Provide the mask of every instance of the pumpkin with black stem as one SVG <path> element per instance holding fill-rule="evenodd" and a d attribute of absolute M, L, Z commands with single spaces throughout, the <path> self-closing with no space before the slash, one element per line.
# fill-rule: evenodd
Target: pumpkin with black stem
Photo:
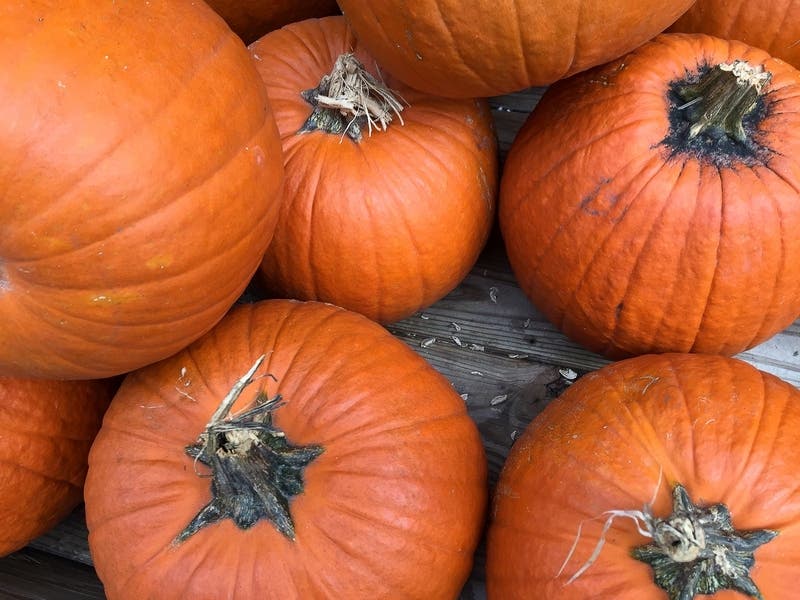
<path fill-rule="evenodd" d="M 416 0 L 337 0 L 359 41 L 387 71 L 408 85 L 431 94 L 452 97 L 480 97 L 497 95 L 552 83 L 567 76 L 614 59 L 642 44 L 669 27 L 695 0 L 664 2 L 653 0 L 580 0 L 576 2 L 555 2 L 549 0 Z"/>
<path fill-rule="evenodd" d="M 89 451 L 116 384 L 110 381 L 60 381 L 4 377 L 0 376 L 0 556 L 4 556 L 24 546 L 37 537 L 47 532 L 70 513 L 83 500 L 83 487 Z"/>
<path fill-rule="evenodd" d="M 588 348 L 613 358 L 664 351 L 734 354 L 768 339 L 800 317 L 800 138 L 800 71 L 754 47 L 703 35 L 664 34 L 625 57 L 550 87 L 512 143 L 501 184 L 500 225 L 514 274 L 528 297 L 562 331 Z"/>
<path fill-rule="evenodd" d="M 137 0 L 113 2 L 47 0 L 38 2 L 7 2 L 0 4 L 0 95 L 3 99 L 0 131 L 0 374 L 68 379 L 95 378 L 121 374 L 173 354 L 210 329 L 239 297 L 254 273 L 275 228 L 282 175 L 281 148 L 264 89 L 242 42 L 205 3 L 186 0 Z"/>
<path fill-rule="evenodd" d="M 780 0 L 769 2 L 757 2 L 745 0 L 698 0 L 667 30 L 674 32 L 703 33 L 726 39 L 734 39 L 762 49 L 800 69 L 800 0 Z"/>
<path fill-rule="evenodd" d="M 330 302 L 385 323 L 402 319 L 442 298 L 466 276 L 484 246 L 494 220 L 498 170 L 495 133 L 487 103 L 481 100 L 449 100 L 418 93 L 388 78 L 349 30 L 342 16 L 295 23 L 268 34 L 249 47 L 267 89 L 284 149 L 286 180 L 278 227 L 260 268 L 261 279 L 272 296 Z"/>
<path fill-rule="evenodd" d="M 618 362 L 582 377 L 540 413 L 513 445 L 496 486 L 488 533 L 486 579 L 489 600 L 544 598 L 556 600 L 689 600 L 709 597 L 715 600 L 786 599 L 797 597 L 797 566 L 800 562 L 800 488 L 797 483 L 797 449 L 800 442 L 800 392 L 791 385 L 740 360 L 713 355 L 669 354 L 642 356 Z"/>
<path fill-rule="evenodd" d="M 109 599 L 262 598 L 415 598 L 421 600 L 455 598 L 468 577 L 482 527 L 487 495 L 487 464 L 477 429 L 450 383 L 403 343 L 364 316 L 322 303 L 270 300 L 237 307 L 212 331 L 178 355 L 128 375 L 111 406 L 90 455 L 85 497 L 89 544 L 94 563 Z"/>

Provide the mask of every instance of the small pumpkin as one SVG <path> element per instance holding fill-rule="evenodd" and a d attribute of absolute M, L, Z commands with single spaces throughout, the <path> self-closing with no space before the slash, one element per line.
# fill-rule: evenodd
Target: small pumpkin
<path fill-rule="evenodd" d="M 290 23 L 314 17 L 320 17 L 340 13 L 336 0 L 272 0 L 268 2 L 263 0 L 206 0 L 207 4 L 212 7 L 247 44 L 251 43 L 268 32 Z"/>
<path fill-rule="evenodd" d="M 48 531 L 71 512 L 82 500 L 89 451 L 113 392 L 113 385 L 107 381 L 59 381 L 0 377 L 0 556 L 6 556 Z"/>
<path fill-rule="evenodd" d="M 768 339 L 800 317 L 800 203 L 800 73 L 787 64 L 742 43 L 701 35 L 665 34 L 623 58 L 551 86 L 520 131 L 510 150 L 501 185 L 500 224 L 512 268 L 527 297 L 559 328 L 586 347 L 614 358 L 665 351 L 734 354 Z"/>
<path fill-rule="evenodd" d="M 110 600 L 209 598 L 454 598 L 467 579 L 482 526 L 487 497 L 485 456 L 476 426 L 451 384 L 404 344 L 361 315 L 322 303 L 269 300 L 237 307 L 208 334 L 174 357 L 129 374 L 115 398 L 91 452 L 85 495 L 89 543 L 95 566 Z"/>
<path fill-rule="evenodd" d="M 674 32 L 703 33 L 726 39 L 734 39 L 765 50 L 775 57 L 790 63 L 796 68 L 800 68 L 800 44 L 797 43 L 800 38 L 800 0 L 784 0 L 776 2 L 750 2 L 746 0 L 697 0 L 668 30 Z"/>
<path fill-rule="evenodd" d="M 266 86 L 284 149 L 286 178 L 284 201 L 275 235 L 260 268 L 261 279 L 272 296 L 331 302 L 383 322 L 397 321 L 439 300 L 459 283 L 473 265 L 487 239 L 494 218 L 497 175 L 496 139 L 486 101 L 444 99 L 418 93 L 382 75 L 374 59 L 364 51 L 340 16 L 292 24 L 265 36 L 249 47 Z M 371 90 L 363 96 L 353 90 Z"/>
<path fill-rule="evenodd" d="M 548 84 L 572 74 L 614 59 L 644 43 L 674 22 L 695 0 L 660 2 L 653 0 L 625 1 L 587 0 L 567 4 L 545 0 L 473 0 L 467 3 L 456 0 L 420 0 L 410 3 L 400 0 L 339 0 L 339 5 L 360 42 L 390 73 L 412 87 L 433 94 L 451 97 L 479 97 L 497 95 Z"/>
<path fill-rule="evenodd" d="M 0 356 L 0 374 L 62 379 L 95 378 L 121 374 L 174 353 L 211 328 L 237 299 L 253 275 L 275 227 L 282 173 L 280 144 L 263 87 L 243 43 L 204 2 L 161 0 L 114 2 L 43 0 L 0 5 L 0 59 L 4 65 L 0 88 L 4 111 L 0 124 Z"/>
<path fill-rule="evenodd" d="M 800 435 L 800 392 L 794 387 L 739 360 L 711 355 L 668 354 L 643 356 L 625 360 L 582 377 L 539 415 L 514 444 L 498 481 L 488 533 L 486 579 L 489 600 L 523 598 L 623 600 L 652 600 L 709 597 L 717 599 L 764 598 L 792 598 L 796 596 L 796 566 L 800 561 L 800 489 L 797 484 L 796 458 Z"/>

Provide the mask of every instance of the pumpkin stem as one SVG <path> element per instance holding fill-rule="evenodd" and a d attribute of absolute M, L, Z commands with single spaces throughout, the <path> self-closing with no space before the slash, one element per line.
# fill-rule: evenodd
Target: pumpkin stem
<path fill-rule="evenodd" d="M 771 78 L 771 74 L 760 65 L 754 66 L 744 61 L 737 60 L 731 63 L 722 63 L 708 70 L 697 83 L 685 85 L 677 90 L 678 94 L 686 103 L 677 108 L 681 110 L 697 104 L 688 134 L 690 140 L 711 130 L 720 130 L 731 139 L 743 144 L 747 138 L 742 120 L 755 108 L 764 88 Z"/>
<path fill-rule="evenodd" d="M 318 87 L 301 92 L 302 97 L 313 107 L 312 113 L 298 132 L 303 133 L 319 130 L 335 134 L 346 135 L 356 143 L 362 140 L 362 131 L 366 125 L 370 137 L 373 130 L 385 131 L 395 116 L 403 123 L 401 112 L 404 107 L 400 99 L 383 83 L 370 74 L 363 65 L 353 54 L 345 53 L 338 57 L 330 74 L 323 76 Z"/>
<path fill-rule="evenodd" d="M 735 590 L 754 598 L 762 600 L 762 595 L 748 573 L 755 563 L 754 550 L 773 539 L 779 532 L 771 530 L 738 531 L 733 528 L 731 514 L 725 505 L 717 504 L 702 508 L 693 504 L 685 488 L 679 484 L 673 488 L 673 513 L 664 519 L 653 517 L 649 519 L 648 530 L 653 539 L 652 543 L 635 548 L 632 553 L 635 558 L 650 565 L 653 570 L 655 583 L 666 591 L 671 600 L 690 600 L 699 595 L 710 595 L 725 589 Z"/>
<path fill-rule="evenodd" d="M 272 412 L 283 404 L 280 395 L 270 398 L 262 391 L 257 392 L 252 407 L 228 418 L 231 408 L 246 387 L 253 383 L 256 372 L 265 359 L 263 354 L 241 379 L 237 381 L 222 401 L 196 442 L 185 448 L 187 455 L 211 469 L 211 500 L 174 539 L 173 544 L 180 544 L 202 528 L 228 517 L 242 530 L 248 529 L 263 519 L 269 520 L 275 528 L 288 538 L 294 541 L 295 531 L 289 505 L 291 498 L 303 492 L 303 474 L 305 467 L 324 451 L 318 445 L 294 446 L 286 439 L 285 433 L 272 424 Z"/>

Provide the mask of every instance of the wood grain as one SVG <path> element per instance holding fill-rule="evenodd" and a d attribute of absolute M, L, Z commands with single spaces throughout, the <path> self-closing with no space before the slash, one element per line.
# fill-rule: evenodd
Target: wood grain
<path fill-rule="evenodd" d="M 582 348 L 564 336 L 543 317 L 521 292 L 508 265 L 499 235 L 496 231 L 476 265 L 460 285 L 442 300 L 424 311 L 388 327 L 389 331 L 416 351 L 447 377 L 464 400 L 482 435 L 490 468 L 490 483 L 494 483 L 514 439 L 548 403 L 582 374 L 607 364 L 607 360 Z M 0 591 L 9 590 L 7 598 L 43 599 L 103 598 L 102 588 L 90 568 L 76 563 L 91 564 L 82 509 L 78 510 L 53 530 L 35 541 L 23 553 L 0 560 Z M 785 331 L 757 347 L 743 353 L 739 357 L 800 387 L 800 324 L 799 320 Z M 541 95 L 541 88 L 490 99 L 499 138 L 501 158 L 505 157 L 515 134 Z M 481 600 L 485 598 L 483 579 L 483 546 L 477 553 L 474 573 L 461 596 L 461 600 Z M 33 595 L 22 595 L 22 583 L 30 586 Z M 71 560 L 59 562 L 58 556 Z"/>

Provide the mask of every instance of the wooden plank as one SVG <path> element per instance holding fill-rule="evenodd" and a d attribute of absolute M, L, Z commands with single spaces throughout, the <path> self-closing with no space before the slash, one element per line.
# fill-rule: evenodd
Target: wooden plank
<path fill-rule="evenodd" d="M 0 560 L 0 597 L 4 600 L 94 600 L 104 598 L 103 589 L 92 568 L 48 553 L 26 548 Z"/>

